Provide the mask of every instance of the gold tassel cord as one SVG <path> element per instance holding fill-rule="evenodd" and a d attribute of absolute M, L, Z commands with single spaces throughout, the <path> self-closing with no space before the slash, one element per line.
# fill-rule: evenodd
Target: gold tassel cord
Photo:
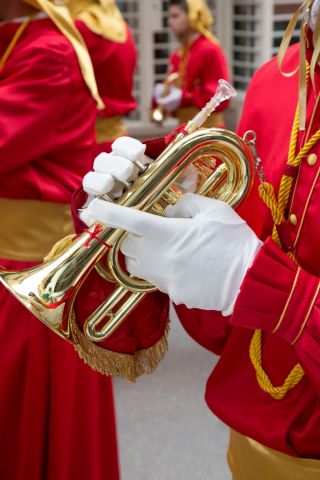
<path fill-rule="evenodd" d="M 274 386 L 262 366 L 262 358 L 261 360 L 262 350 L 261 346 L 262 340 L 262 334 L 261 330 L 256 330 L 253 336 L 250 346 L 250 358 L 253 366 L 254 366 L 256 374 L 256 378 L 261 389 L 276 400 L 282 400 L 290 390 L 291 390 L 300 382 L 304 375 L 304 371 L 299 363 L 296 364 L 287 377 L 282 385 L 277 387 Z"/>
<path fill-rule="evenodd" d="M 76 234 L 72 234 L 63 238 L 56 243 L 52 248 L 48 254 L 44 257 L 43 261 L 49 261 L 56 257 L 57 256 L 68 247 L 72 244 L 73 240 L 78 236 Z"/>
<path fill-rule="evenodd" d="M 251 362 L 255 370 L 257 380 L 261 388 L 275 399 L 280 400 L 292 389 L 300 382 L 304 375 L 302 366 L 298 362 L 289 374 L 282 386 L 274 387 L 262 366 L 262 335 L 261 330 L 256 330 L 253 336 L 250 347 L 250 356 Z M 290 196 L 294 180 L 291 176 L 283 175 L 280 184 L 278 197 L 277 201 L 273 186 L 267 182 L 263 182 L 259 188 L 259 192 L 260 196 L 271 212 L 274 224 L 272 238 L 279 247 L 281 247 L 281 243 L 276 226 L 282 223 L 285 218 L 285 212 Z M 298 105 L 296 112 L 292 129 L 288 157 L 287 165 L 298 167 L 304 157 L 320 139 L 320 129 L 309 139 L 296 156 L 300 119 L 300 109 Z M 289 250 L 288 255 L 297 265 L 297 260 L 294 253 Z M 310 66 L 307 64 L 305 69 L 307 77 L 306 84 L 310 73 Z"/>

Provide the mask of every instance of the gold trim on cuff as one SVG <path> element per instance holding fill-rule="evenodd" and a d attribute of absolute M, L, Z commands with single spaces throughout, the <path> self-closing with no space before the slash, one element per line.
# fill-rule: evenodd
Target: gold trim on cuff
<path fill-rule="evenodd" d="M 296 287 L 300 273 L 301 273 L 301 267 L 299 267 L 296 273 L 293 285 L 292 286 L 289 296 L 286 302 L 285 306 L 278 322 L 274 328 L 271 333 L 275 333 L 280 327 L 283 321 L 284 317 L 286 313 L 292 297 Z"/>
<path fill-rule="evenodd" d="M 291 343 L 291 345 L 293 345 L 297 342 L 301 335 L 308 321 L 312 310 L 314 306 L 316 300 L 319 293 L 320 287 L 320 281 L 319 283 L 309 308 L 306 316 L 303 322 L 299 331 L 299 332 L 295 338 Z"/>

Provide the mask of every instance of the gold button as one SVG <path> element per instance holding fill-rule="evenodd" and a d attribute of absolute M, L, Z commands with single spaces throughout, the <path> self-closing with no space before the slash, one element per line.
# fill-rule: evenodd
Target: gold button
<path fill-rule="evenodd" d="M 290 221 L 293 225 L 297 225 L 298 222 L 297 217 L 295 214 L 291 214 L 289 218 Z"/>
<path fill-rule="evenodd" d="M 312 166 L 316 164 L 317 160 L 317 155 L 313 153 L 309 155 L 307 159 L 308 165 Z"/>

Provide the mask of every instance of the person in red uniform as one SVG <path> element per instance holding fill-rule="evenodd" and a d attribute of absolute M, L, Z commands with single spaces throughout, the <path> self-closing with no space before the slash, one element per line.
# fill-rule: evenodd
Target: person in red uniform
<path fill-rule="evenodd" d="M 136 48 L 132 33 L 119 10 L 114 0 L 64 0 L 76 22 L 77 27 L 86 43 L 93 65 L 99 93 L 105 105 L 104 109 L 97 110 L 96 123 L 96 137 L 97 143 L 96 154 L 106 151 L 110 151 L 111 143 L 118 137 L 126 134 L 126 127 L 122 118 L 137 107 L 132 94 L 133 79 L 136 63 Z"/>
<path fill-rule="evenodd" d="M 218 40 L 210 30 L 213 23 L 213 18 L 205 0 L 169 0 L 169 27 L 180 42 L 180 47 L 171 54 L 169 61 L 168 78 L 174 73 L 178 73 L 178 79 L 174 81 L 167 95 L 163 96 L 165 85 L 157 84 L 154 90 L 154 100 L 157 105 L 177 117 L 180 123 L 184 123 L 191 119 L 209 101 L 216 91 L 219 79 L 229 80 L 228 64 L 222 48 Z M 222 111 L 228 106 L 228 102 L 224 102 L 210 118 L 205 126 L 223 127 L 224 123 Z"/>
<path fill-rule="evenodd" d="M 167 208 L 166 217 L 157 217 L 94 199 L 89 206 L 87 215 L 133 232 L 122 246 L 128 270 L 133 274 L 153 282 L 175 302 L 179 317 L 189 334 L 202 345 L 221 357 L 207 383 L 206 398 L 209 409 L 232 428 L 228 458 L 234 480 L 279 479 L 314 480 L 320 478 L 320 340 L 319 331 L 320 317 L 319 196 L 320 118 L 319 114 L 320 78 L 317 62 L 319 50 L 320 1 L 304 1 L 290 23 L 277 59 L 272 59 L 256 73 L 248 89 L 238 133 L 242 135 L 249 128 L 257 132 L 257 151 L 262 161 L 261 184 L 254 187 L 238 214 L 221 202 L 191 194 L 185 196 L 176 206 Z M 286 49 L 301 10 L 306 8 L 300 43 Z"/>
<path fill-rule="evenodd" d="M 18 0 L 0 1 L 0 148 L 0 209 L 2 220 L 0 232 L 0 265 L 7 270 L 20 270 L 39 263 L 57 240 L 73 231 L 69 204 L 74 190 L 79 187 L 83 175 L 91 166 L 95 143 L 94 130 L 96 103 L 92 96 L 99 100 L 89 55 L 67 11 L 45 0 L 31 0 L 24 3 Z M 35 318 L 1 286 L 0 291 L 1 316 L 0 327 L 0 429 L 1 445 L 0 478 L 17 480 L 118 479 L 119 475 L 111 379 L 92 371 L 80 361 L 72 346 L 60 339 Z"/>

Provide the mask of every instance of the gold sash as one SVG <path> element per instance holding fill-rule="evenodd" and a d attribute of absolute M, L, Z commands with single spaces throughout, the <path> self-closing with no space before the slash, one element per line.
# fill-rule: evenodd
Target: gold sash
<path fill-rule="evenodd" d="M 112 141 L 121 136 L 127 135 L 127 130 L 124 123 L 122 116 L 106 117 L 96 116 L 96 140 L 97 144 Z"/>
<path fill-rule="evenodd" d="M 175 116 L 179 119 L 179 123 L 186 123 L 194 117 L 199 111 L 199 109 L 192 107 L 182 107 L 175 112 Z M 224 118 L 222 112 L 213 112 L 203 125 L 203 128 L 222 127 L 224 124 Z"/>
<path fill-rule="evenodd" d="M 73 228 L 70 205 L 39 201 L 37 200 L 16 200 L 0 198 L 0 216 L 1 220 L 0 237 L 0 258 L 21 261 L 42 261 L 44 257 L 56 242 L 67 235 L 73 233 Z"/>
<path fill-rule="evenodd" d="M 251 439 L 231 430 L 228 457 L 229 466 L 233 475 L 233 480 L 320 480 L 320 460 L 307 459 L 292 457 L 268 448 Z"/>

